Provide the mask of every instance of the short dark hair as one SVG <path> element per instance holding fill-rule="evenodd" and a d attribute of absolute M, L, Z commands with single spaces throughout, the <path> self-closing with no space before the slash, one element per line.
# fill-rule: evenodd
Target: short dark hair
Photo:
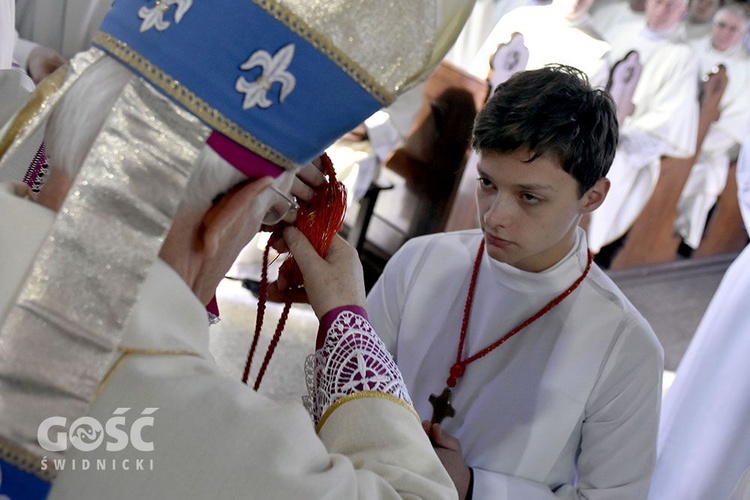
<path fill-rule="evenodd" d="M 519 72 L 498 87 L 477 116 L 472 139 L 472 148 L 479 152 L 511 153 L 526 147 L 531 154 L 530 162 L 541 156 L 550 156 L 558 161 L 564 170 L 578 181 L 581 196 L 608 172 L 614 157 L 618 139 L 618 127 L 615 104 L 609 94 L 602 90 L 592 89 L 585 74 L 574 68 L 562 65 L 550 65 L 541 69 Z"/>

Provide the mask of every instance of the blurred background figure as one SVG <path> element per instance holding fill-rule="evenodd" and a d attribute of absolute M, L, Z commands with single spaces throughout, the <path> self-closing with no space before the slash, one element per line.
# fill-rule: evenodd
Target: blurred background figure
<path fill-rule="evenodd" d="M 726 185 L 730 162 L 736 155 L 740 144 L 750 131 L 750 68 L 748 58 L 741 44 L 747 29 L 747 18 L 743 10 L 735 6 L 727 6 L 719 9 L 713 19 L 711 35 L 690 43 L 699 59 L 701 75 L 705 77 L 721 63 L 727 70 L 728 83 L 720 102 L 718 119 L 711 124 L 682 192 L 678 207 L 675 229 L 690 249 L 697 249 L 701 241 L 709 214 Z"/>
<path fill-rule="evenodd" d="M 725 4 L 724 0 L 690 0 L 687 15 L 683 21 L 684 30 L 687 40 L 692 41 L 698 40 L 710 35 L 712 28 L 712 21 L 719 8 Z"/>
<path fill-rule="evenodd" d="M 16 0 L 16 14 L 17 28 L 21 37 L 54 50 L 62 55 L 65 59 L 72 57 L 75 53 L 88 49 L 95 33 L 112 4 L 112 0 L 57 0 L 53 2 L 37 0 Z"/>
<path fill-rule="evenodd" d="M 604 267 L 608 267 L 612 257 L 619 248 L 619 244 L 649 199 L 659 177 L 661 156 L 689 157 L 695 152 L 699 112 L 697 87 L 698 65 L 695 55 L 688 45 L 674 39 L 679 23 L 687 8 L 687 0 L 646 0 L 646 19 L 640 23 L 632 23 L 618 29 L 610 40 L 612 47 L 609 57 L 612 65 L 633 50 L 637 52 L 643 67 L 633 96 L 634 112 L 625 119 L 620 131 L 620 140 L 614 162 L 608 176 L 613 184 L 601 208 L 592 213 L 588 227 L 589 245 L 594 253 L 600 253 L 606 245 L 615 244 L 597 256 L 597 262 Z"/>

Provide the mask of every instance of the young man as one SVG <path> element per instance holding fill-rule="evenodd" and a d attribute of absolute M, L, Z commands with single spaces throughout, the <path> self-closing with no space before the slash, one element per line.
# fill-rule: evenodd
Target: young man
<path fill-rule="evenodd" d="M 570 67 L 558 66 L 519 73 L 498 87 L 477 118 L 472 146 L 480 155 L 476 193 L 481 229 L 427 236 L 409 241 L 391 260 L 367 299 L 371 321 L 400 366 L 417 411 L 423 419 L 430 419 L 446 386 L 451 387 L 453 415 L 438 425 L 422 422 L 462 496 L 480 499 L 605 498 L 645 498 L 655 457 L 656 435 L 661 393 L 662 350 L 651 328 L 612 282 L 591 260 L 584 232 L 577 226 L 581 216 L 599 207 L 610 188 L 606 176 L 618 139 L 614 105 L 606 94 L 591 89 L 582 73 Z"/>

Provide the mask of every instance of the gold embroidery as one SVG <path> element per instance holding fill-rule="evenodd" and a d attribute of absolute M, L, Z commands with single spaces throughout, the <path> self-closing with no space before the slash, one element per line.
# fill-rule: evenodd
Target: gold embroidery
<path fill-rule="evenodd" d="M 348 56 L 334 45 L 326 38 L 317 32 L 285 6 L 278 2 L 267 0 L 253 0 L 257 5 L 262 8 L 292 31 L 329 58 L 333 62 L 353 80 L 361 86 L 384 107 L 388 105 L 394 101 L 394 95 L 388 91 L 360 66 Z"/>
<path fill-rule="evenodd" d="M 287 168 L 293 168 L 296 163 L 239 127 L 236 123 L 226 117 L 146 58 L 131 48 L 127 44 L 104 32 L 99 31 L 94 37 L 94 42 L 104 47 L 110 52 L 130 66 L 147 77 L 149 82 L 166 93 L 211 127 L 252 151 L 280 166 Z"/>
<path fill-rule="evenodd" d="M 65 81 L 69 67 L 65 65 L 43 80 L 31 95 L 29 99 L 16 115 L 0 141 L 0 158 L 2 158 L 16 138 L 24 131 L 32 117 L 35 115 L 40 108 L 44 107 L 46 101 L 62 86 Z"/>
<path fill-rule="evenodd" d="M 323 426 L 332 413 L 339 407 L 345 403 L 358 399 L 373 398 L 377 398 L 389 400 L 402 406 L 407 409 L 421 422 L 420 418 L 413 406 L 408 403 L 404 400 L 390 394 L 374 391 L 364 391 L 340 398 L 327 409 L 316 426 L 316 432 L 320 432 Z"/>
<path fill-rule="evenodd" d="M 95 401 L 109 381 L 111 377 L 117 370 L 128 356 L 133 355 L 186 355 L 200 357 L 200 355 L 196 352 L 188 350 L 170 350 L 148 349 L 139 349 L 135 348 L 119 347 L 118 350 L 121 354 L 117 360 L 108 371 L 98 386 L 92 401 Z"/>

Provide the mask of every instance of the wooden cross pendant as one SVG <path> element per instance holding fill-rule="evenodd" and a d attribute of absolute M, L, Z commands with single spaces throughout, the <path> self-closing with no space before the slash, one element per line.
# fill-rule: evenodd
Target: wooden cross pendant
<path fill-rule="evenodd" d="M 432 394 L 429 397 L 429 401 L 433 407 L 433 414 L 430 422 L 434 424 L 439 424 L 447 417 L 451 417 L 455 416 L 455 409 L 451 406 L 450 399 L 452 392 L 450 388 L 447 386 L 439 396 Z"/>

